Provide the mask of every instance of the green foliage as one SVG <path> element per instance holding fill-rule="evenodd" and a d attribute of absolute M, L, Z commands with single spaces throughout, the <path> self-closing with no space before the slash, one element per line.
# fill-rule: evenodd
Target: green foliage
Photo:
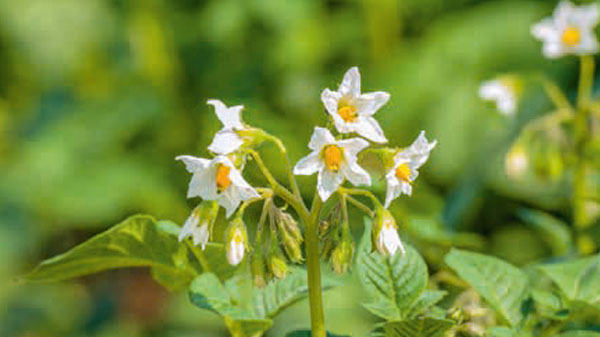
<path fill-rule="evenodd" d="M 518 325 L 523 320 L 522 306 L 529 293 L 529 286 L 527 276 L 519 269 L 500 259 L 482 254 L 453 249 L 445 258 L 446 263 L 463 279 L 469 283 L 496 311 L 502 319 L 514 327 Z"/>
<path fill-rule="evenodd" d="M 573 242 L 569 226 L 564 222 L 556 218 L 549 214 L 542 211 L 527 209 L 521 209 L 516 213 L 522 220 L 529 224 L 538 231 L 550 247 L 554 255 L 563 255 L 569 252 L 573 247 Z"/>
<path fill-rule="evenodd" d="M 311 331 L 307 330 L 298 330 L 296 331 L 291 332 L 287 334 L 286 333 L 286 337 L 310 337 L 312 336 Z M 326 335 L 328 337 L 350 337 L 345 335 L 340 335 L 334 334 L 330 332 L 327 332 Z"/>
<path fill-rule="evenodd" d="M 600 309 L 600 255 L 588 257 L 571 261 L 539 266 L 538 268 L 553 281 L 570 301 L 582 302 Z"/>
<path fill-rule="evenodd" d="M 410 246 L 406 246 L 406 255 L 398 254 L 391 257 L 384 256 L 377 252 L 372 251 L 371 244 L 371 223 L 370 219 L 365 219 L 365 229 L 358 249 L 357 262 L 357 272 L 363 286 L 371 297 L 371 302 L 363 305 L 370 312 L 387 320 L 392 321 L 414 317 L 438 302 L 443 297 L 444 293 L 439 291 L 425 291 L 428 280 L 427 267 L 423 259 L 415 249 Z"/>
<path fill-rule="evenodd" d="M 599 332 L 587 331 L 570 331 L 558 335 L 555 337 L 600 337 L 600 333 Z"/>
<path fill-rule="evenodd" d="M 155 221 L 151 216 L 137 215 L 131 217 L 64 253 L 44 261 L 24 278 L 30 281 L 58 281 L 90 274 L 110 269 L 129 267 L 150 267 L 153 276 L 157 282 L 171 290 L 180 289 L 190 283 L 194 276 L 202 270 L 189 260 L 189 251 L 186 245 L 177 241 L 178 225 L 168 221 Z M 231 269 L 221 267 L 228 265 L 225 261 L 222 245 L 209 244 L 204 252 L 209 267 L 214 267 L 221 271 L 223 277 L 231 274 Z"/>
<path fill-rule="evenodd" d="M 450 320 L 442 320 L 430 318 L 422 318 L 418 319 L 414 319 L 395 322 L 388 322 L 382 327 L 386 337 L 443 337 L 445 332 L 453 326 L 454 322 Z"/>
<path fill-rule="evenodd" d="M 222 316 L 231 333 L 235 336 L 250 336 L 259 335 L 271 327 L 273 318 L 281 311 L 306 296 L 308 291 L 306 280 L 306 272 L 302 269 L 295 268 L 285 278 L 274 280 L 261 289 L 253 287 L 249 277 L 237 276 L 223 283 L 213 273 L 204 273 L 196 278 L 191 284 L 189 290 L 189 297 L 193 304 L 200 308 L 210 310 Z M 323 285 L 324 290 L 330 288 L 336 283 L 326 278 Z"/>

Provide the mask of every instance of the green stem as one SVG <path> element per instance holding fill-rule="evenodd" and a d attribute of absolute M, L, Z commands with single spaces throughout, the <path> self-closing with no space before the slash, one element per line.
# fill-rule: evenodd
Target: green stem
<path fill-rule="evenodd" d="M 587 55 L 581 57 L 580 68 L 580 76 L 577 103 L 577 110 L 574 122 L 574 137 L 576 160 L 574 171 L 572 199 L 573 205 L 573 223 L 577 231 L 581 232 L 589 223 L 585 206 L 587 167 L 585 155 L 586 149 L 586 145 L 589 139 L 588 113 L 590 109 L 590 104 L 594 73 L 594 61 L 593 56 Z"/>
<path fill-rule="evenodd" d="M 318 223 L 322 202 L 317 193 L 314 194 L 313 203 L 309 212 L 299 194 L 295 195 L 277 182 L 263 162 L 259 154 L 253 150 L 248 150 L 255 160 L 257 165 L 267 180 L 276 195 L 285 200 L 298 214 L 301 220 L 305 225 L 305 234 L 307 273 L 307 280 L 309 291 L 309 302 L 311 317 L 312 337 L 326 337 L 322 299 L 322 293 L 320 269 L 320 253 L 318 233 Z"/>
<path fill-rule="evenodd" d="M 360 195 L 370 198 L 373 203 L 375 207 L 381 206 L 381 204 L 375 195 L 369 191 L 365 190 L 340 187 L 338 190 L 341 193 L 352 195 Z"/>
<path fill-rule="evenodd" d="M 543 75 L 539 75 L 538 78 L 542 85 L 547 95 L 557 109 L 572 111 L 575 109 L 573 107 L 561 89 L 552 81 L 547 78 Z"/>
<path fill-rule="evenodd" d="M 294 178 L 292 167 L 287 154 L 287 150 L 279 138 L 275 137 L 276 136 L 269 135 L 269 139 L 276 145 L 284 158 L 288 177 L 291 188 L 293 193 L 297 198 L 301 198 L 301 196 L 295 177 Z"/>
<path fill-rule="evenodd" d="M 207 260 L 202 250 L 192 244 L 191 240 L 185 240 L 189 248 L 200 264 L 201 267 L 203 272 L 211 272 L 211 269 Z"/>
<path fill-rule="evenodd" d="M 326 337 L 326 331 L 324 321 L 324 315 L 323 311 L 320 262 L 318 228 L 319 214 L 322 206 L 322 202 L 318 194 L 315 193 L 311 210 L 306 222 L 305 238 L 306 248 L 306 258 L 308 279 L 309 297 L 312 337 Z"/>
<path fill-rule="evenodd" d="M 376 215 L 375 214 L 369 207 L 358 200 L 348 195 L 344 198 L 356 207 L 365 213 L 371 218 L 372 218 Z"/>

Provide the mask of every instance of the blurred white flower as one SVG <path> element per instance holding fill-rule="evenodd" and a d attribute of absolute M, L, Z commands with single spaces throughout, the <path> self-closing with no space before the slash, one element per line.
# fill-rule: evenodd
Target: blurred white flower
<path fill-rule="evenodd" d="M 425 132 L 422 130 L 416 140 L 406 149 L 398 153 L 394 158 L 394 166 L 386 173 L 387 189 L 385 207 L 389 207 L 390 202 L 402 194 L 412 195 L 412 184 L 418 175 L 418 168 L 422 166 L 427 160 L 431 150 L 437 145 L 437 140 L 429 143 L 425 136 Z"/>
<path fill-rule="evenodd" d="M 544 42 L 543 51 L 544 55 L 549 58 L 557 58 L 568 54 L 581 55 L 592 54 L 597 52 L 599 47 L 595 34 L 594 29 L 598 22 L 598 8 L 596 4 L 576 6 L 568 1 L 561 1 L 554 11 L 553 16 L 545 19 L 538 23 L 532 26 L 531 33 L 538 39 Z"/>
<path fill-rule="evenodd" d="M 387 255 L 392 256 L 396 254 L 398 250 L 403 254 L 405 254 L 405 250 L 397 232 L 396 223 L 394 219 L 389 212 L 385 212 L 382 217 L 383 224 L 378 234 L 376 241 L 376 246 L 379 252 L 383 255 Z"/>
<path fill-rule="evenodd" d="M 220 205 L 226 209 L 226 216 L 229 217 L 237 208 L 241 202 L 252 198 L 259 197 L 257 191 L 245 181 L 240 172 L 235 167 L 228 157 L 222 156 L 218 156 L 212 159 L 212 160 L 185 155 L 176 157 L 176 159 L 184 162 L 188 171 L 193 174 L 188 191 L 188 198 L 198 196 L 206 200 L 216 200 Z"/>
<path fill-rule="evenodd" d="M 215 112 L 218 118 L 223 123 L 223 128 L 215 134 L 212 143 L 208 146 L 208 150 L 214 153 L 224 155 L 236 151 L 244 142 L 242 138 L 235 131 L 241 131 L 246 129 L 246 128 L 241 119 L 241 112 L 244 106 L 240 105 L 231 107 L 227 107 L 222 101 L 213 99 L 206 102 L 215 108 Z"/>
<path fill-rule="evenodd" d="M 299 175 L 311 175 L 318 171 L 318 180 L 317 189 L 320 196 L 323 201 L 327 200 L 332 193 L 334 193 L 343 182 L 345 178 L 355 185 L 371 185 L 371 180 L 369 174 L 357 164 L 357 154 L 369 145 L 368 141 L 358 138 L 353 138 L 344 140 L 336 141 L 332 134 L 327 129 L 316 126 L 308 146 L 313 152 L 307 156 L 299 160 L 294 169 L 294 174 Z"/>
<path fill-rule="evenodd" d="M 348 133 L 355 132 L 361 136 L 378 143 L 385 143 L 387 140 L 381 128 L 376 120 L 372 117 L 380 107 L 387 103 L 390 97 L 389 93 L 383 92 L 376 92 L 361 94 L 361 90 L 360 75 L 357 67 L 352 67 L 346 73 L 337 91 L 333 91 L 326 89 L 322 92 L 321 99 L 327 111 L 332 117 L 335 126 L 340 133 Z"/>
<path fill-rule="evenodd" d="M 198 211 L 194 210 L 190 216 L 188 217 L 183 226 L 178 237 L 180 242 L 186 238 L 192 236 L 194 246 L 201 245 L 202 250 L 204 250 L 205 246 L 209 239 L 208 220 L 203 220 L 202 224 L 200 224 L 200 215 Z"/>
<path fill-rule="evenodd" d="M 227 247 L 227 259 L 229 263 L 234 266 L 239 264 L 243 260 L 245 251 L 245 247 L 244 236 L 240 228 L 235 228 L 233 234 Z"/>
<path fill-rule="evenodd" d="M 480 87 L 479 92 L 480 98 L 487 101 L 494 101 L 499 112 L 508 116 L 515 114 L 517 107 L 517 89 L 515 83 L 511 83 L 511 81 L 500 78 L 483 82 Z"/>

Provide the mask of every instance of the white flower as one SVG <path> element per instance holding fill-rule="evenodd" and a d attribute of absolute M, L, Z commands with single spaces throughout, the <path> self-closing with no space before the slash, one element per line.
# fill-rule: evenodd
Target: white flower
<path fill-rule="evenodd" d="M 241 119 L 241 112 L 244 106 L 240 105 L 231 107 L 227 107 L 222 101 L 213 99 L 206 102 L 215 108 L 215 112 L 218 118 L 223 123 L 223 128 L 216 133 L 211 144 L 209 145 L 208 150 L 214 153 L 224 155 L 236 151 L 244 142 L 242 138 L 235 132 L 238 131 L 247 130 Z"/>
<path fill-rule="evenodd" d="M 360 75 L 357 67 L 352 67 L 346 73 L 337 91 L 333 91 L 326 89 L 322 92 L 321 99 L 326 109 L 333 119 L 334 124 L 340 133 L 347 133 L 356 132 L 361 136 L 378 143 L 385 143 L 387 140 L 381 128 L 376 120 L 372 117 L 380 107 L 384 105 L 389 99 L 390 95 L 385 92 L 376 92 L 361 94 L 361 90 Z"/>
<path fill-rule="evenodd" d="M 229 263 L 234 266 L 239 264 L 243 260 L 245 251 L 244 235 L 239 227 L 234 230 L 234 231 L 229 243 L 227 247 L 227 259 Z"/>
<path fill-rule="evenodd" d="M 391 256 L 395 255 L 398 250 L 404 255 L 405 251 L 404 247 L 400 239 L 396 229 L 396 224 L 393 217 L 385 215 L 383 219 L 383 224 L 381 230 L 380 230 L 376 240 L 376 246 L 378 250 L 382 254 Z"/>
<path fill-rule="evenodd" d="M 598 50 L 598 43 L 594 31 L 595 26 L 598 24 L 598 8 L 596 4 L 576 6 L 567 1 L 561 1 L 554 11 L 553 16 L 533 25 L 531 31 L 534 37 L 543 41 L 544 45 L 543 50 L 544 55 L 549 58 L 557 58 L 568 54 L 583 55 L 596 53 Z"/>
<path fill-rule="evenodd" d="M 320 196 L 323 201 L 327 200 L 332 193 L 334 193 L 343 182 L 345 178 L 355 185 L 371 185 L 371 180 L 369 174 L 357 164 L 357 154 L 369 145 L 368 141 L 358 138 L 353 138 L 344 140 L 336 141 L 332 134 L 326 128 L 315 127 L 315 129 L 308 146 L 313 152 L 307 156 L 299 160 L 294 169 L 294 174 L 299 175 L 310 175 L 318 172 L 318 180 L 317 189 Z"/>
<path fill-rule="evenodd" d="M 206 200 L 217 200 L 219 204 L 226 209 L 226 216 L 229 217 L 237 208 L 241 202 L 251 198 L 259 197 L 257 191 L 245 181 L 240 172 L 235 167 L 228 157 L 222 156 L 217 156 L 211 160 L 184 155 L 175 158 L 184 162 L 188 171 L 193 174 L 188 191 L 188 198 L 198 196 Z"/>
<path fill-rule="evenodd" d="M 186 237 L 192 236 L 194 246 L 201 245 L 202 250 L 204 250 L 206 244 L 209 240 L 208 220 L 204 220 L 200 225 L 200 216 L 198 211 L 195 209 L 185 222 L 181 230 L 178 238 L 181 243 Z"/>
<path fill-rule="evenodd" d="M 385 207 L 389 207 L 390 202 L 402 194 L 412 195 L 412 184 L 418 175 L 418 168 L 422 166 L 427 160 L 430 152 L 436 145 L 437 141 L 429 143 L 426 138 L 423 130 L 417 138 L 408 148 L 397 154 L 394 158 L 394 166 L 386 173 L 387 189 Z"/>
<path fill-rule="evenodd" d="M 479 95 L 483 100 L 494 101 L 499 112 L 507 116 L 512 115 L 515 113 L 517 106 L 517 95 L 516 88 L 507 81 L 500 79 L 496 79 L 488 81 L 482 83 L 479 90 Z"/>

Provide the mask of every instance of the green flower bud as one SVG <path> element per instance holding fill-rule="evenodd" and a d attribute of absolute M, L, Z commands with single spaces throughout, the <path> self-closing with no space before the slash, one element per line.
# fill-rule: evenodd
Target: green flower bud
<path fill-rule="evenodd" d="M 250 265 L 254 286 L 258 288 L 262 288 L 266 285 L 267 281 L 265 273 L 265 269 L 266 267 L 264 261 L 263 253 L 261 247 L 257 247 L 252 253 L 250 257 Z"/>
<path fill-rule="evenodd" d="M 285 250 L 287 255 L 291 261 L 295 263 L 299 263 L 304 260 L 302 254 L 300 245 L 294 237 L 285 230 L 281 230 L 280 232 L 283 242 L 283 246 Z"/>
<path fill-rule="evenodd" d="M 226 247 L 227 259 L 230 264 L 235 266 L 239 264 L 243 259 L 245 252 L 248 247 L 247 244 L 248 240 L 246 227 L 243 221 L 240 217 L 236 217 L 235 219 L 231 221 L 227 230 L 226 241 Z"/>
<path fill-rule="evenodd" d="M 281 226 L 290 233 L 297 242 L 300 243 L 303 241 L 303 238 L 297 222 L 289 213 L 284 212 L 280 212 L 278 218 L 280 225 Z"/>
<path fill-rule="evenodd" d="M 333 249 L 331 256 L 331 266 L 333 270 L 336 274 L 340 275 L 344 273 L 351 267 L 354 250 L 354 243 L 350 233 L 349 227 L 347 222 L 342 225 L 342 235 L 341 240 L 337 246 Z"/>
<path fill-rule="evenodd" d="M 270 256 L 269 261 L 269 268 L 273 276 L 280 279 L 284 278 L 287 274 L 288 274 L 289 270 L 287 263 L 286 264 L 284 257 L 279 254 L 275 254 Z"/>

